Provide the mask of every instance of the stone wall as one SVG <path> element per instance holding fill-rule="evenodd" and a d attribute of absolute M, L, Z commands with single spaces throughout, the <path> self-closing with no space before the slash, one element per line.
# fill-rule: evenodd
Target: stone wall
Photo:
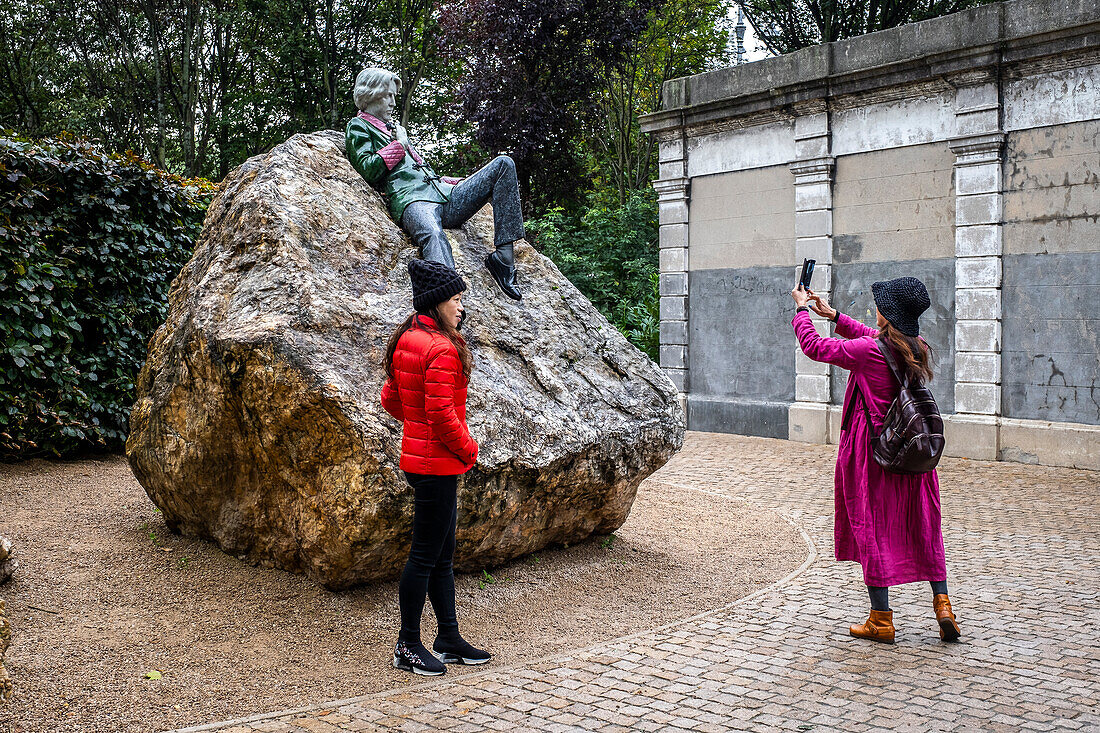
<path fill-rule="evenodd" d="M 875 281 L 902 275 L 920 278 L 928 288 L 933 306 L 923 318 L 923 335 L 934 351 L 936 377 L 932 386 L 942 412 L 954 413 L 954 362 L 955 292 L 953 155 L 945 143 L 932 143 L 841 156 L 836 159 L 833 218 L 833 305 L 868 325 L 875 325 L 875 308 L 870 285 Z M 847 371 L 832 369 L 832 404 L 839 405 L 843 400 Z"/>
<path fill-rule="evenodd" d="M 1007 417 L 1100 424 L 1100 299 L 1100 252 L 1097 219 L 1100 209 L 1100 120 L 1015 131 L 1007 134 L 1004 194 L 1003 371 L 1002 414 Z"/>
<path fill-rule="evenodd" d="M 692 298 L 708 304 L 706 308 L 693 310 L 688 337 L 695 356 L 690 362 L 688 372 L 692 390 L 687 399 L 689 418 L 698 430 L 722 431 L 731 417 L 746 433 L 771 437 L 787 437 L 787 409 L 794 396 L 794 355 L 787 344 L 786 324 L 774 316 L 785 311 L 790 267 L 794 263 L 793 178 L 786 165 L 693 178 L 693 192 L 689 208 L 691 252 L 689 267 L 689 288 Z"/>
<path fill-rule="evenodd" d="M 688 410 L 688 428 L 835 443 L 846 372 L 810 361 L 798 352 L 788 323 L 793 309 L 788 294 L 804 257 L 819 261 L 813 285 L 842 310 L 872 325 L 871 281 L 904 275 L 918 276 L 928 285 L 933 304 L 921 325 L 936 354 L 935 394 L 948 420 L 948 451 L 954 455 L 1100 468 L 1100 242 L 1100 17 L 1094 0 L 1014 0 L 728 69 L 671 81 L 664 90 L 665 108 L 642 118 L 643 129 L 658 138 L 660 155 L 662 365 L 677 384 Z M 832 324 L 816 321 L 823 334 Z"/>

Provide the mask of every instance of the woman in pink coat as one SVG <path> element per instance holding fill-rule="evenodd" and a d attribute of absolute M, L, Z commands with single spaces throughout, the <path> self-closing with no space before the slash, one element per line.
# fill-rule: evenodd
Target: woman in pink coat
<path fill-rule="evenodd" d="M 918 317 L 931 305 L 927 290 L 917 278 L 904 277 L 871 285 L 877 309 L 877 331 L 831 308 L 824 298 L 799 287 L 791 293 L 798 308 L 792 323 L 801 348 L 808 358 L 849 370 L 835 474 L 835 559 L 859 562 L 862 567 L 872 606 L 867 622 L 849 627 L 853 636 L 893 644 L 895 633 L 888 595 L 889 586 L 920 581 L 931 582 L 934 608 L 941 638 L 952 642 L 961 635 L 948 597 L 938 481 L 936 471 L 912 475 L 886 472 L 875 462 L 870 449 L 868 427 L 863 407 L 865 403 L 877 430 L 900 387 L 875 342 L 880 338 L 892 349 L 900 369 L 904 369 L 911 380 L 928 381 L 932 379 L 931 350 L 919 335 Z M 817 333 L 807 309 L 834 321 L 837 338 L 823 338 Z"/>

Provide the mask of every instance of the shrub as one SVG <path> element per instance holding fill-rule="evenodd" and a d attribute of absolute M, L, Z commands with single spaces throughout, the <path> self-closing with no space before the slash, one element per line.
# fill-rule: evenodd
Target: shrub
<path fill-rule="evenodd" d="M 208 181 L 180 179 L 129 154 L 111 154 L 86 141 L 67 136 L 32 141 L 4 132 L 0 137 L 0 323 L 4 343 L 0 356 L 0 456 L 12 459 L 46 454 L 63 455 L 89 449 L 117 450 L 124 444 L 136 375 L 145 360 L 148 339 L 166 317 L 169 284 L 189 258 L 214 187 Z"/>
<path fill-rule="evenodd" d="M 566 277 L 636 346 L 656 361 L 658 355 L 659 335 L 658 251 L 658 222 L 656 196 L 652 189 L 634 192 L 621 207 L 596 205 L 572 215 L 560 209 L 553 209 L 546 214 L 528 222 L 527 228 L 535 246 L 544 254 L 552 259 Z"/>

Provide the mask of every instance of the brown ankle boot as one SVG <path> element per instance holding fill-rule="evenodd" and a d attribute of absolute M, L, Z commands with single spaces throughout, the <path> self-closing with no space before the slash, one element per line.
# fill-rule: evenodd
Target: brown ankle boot
<path fill-rule="evenodd" d="M 879 611 L 872 609 L 868 619 L 865 623 L 850 626 L 850 634 L 855 637 L 886 643 L 894 643 L 895 637 L 895 628 L 892 622 L 892 611 Z"/>
<path fill-rule="evenodd" d="M 961 631 L 953 613 L 950 601 L 947 594 L 939 594 L 934 596 L 933 604 L 936 617 L 939 628 L 940 637 L 945 641 L 955 641 L 960 637 Z"/>

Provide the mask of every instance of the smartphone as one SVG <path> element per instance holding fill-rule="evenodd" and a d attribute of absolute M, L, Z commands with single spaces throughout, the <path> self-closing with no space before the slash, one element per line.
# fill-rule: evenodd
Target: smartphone
<path fill-rule="evenodd" d="M 809 288 L 816 261 L 815 259 L 804 259 L 799 283 L 803 289 L 808 290 Z"/>

